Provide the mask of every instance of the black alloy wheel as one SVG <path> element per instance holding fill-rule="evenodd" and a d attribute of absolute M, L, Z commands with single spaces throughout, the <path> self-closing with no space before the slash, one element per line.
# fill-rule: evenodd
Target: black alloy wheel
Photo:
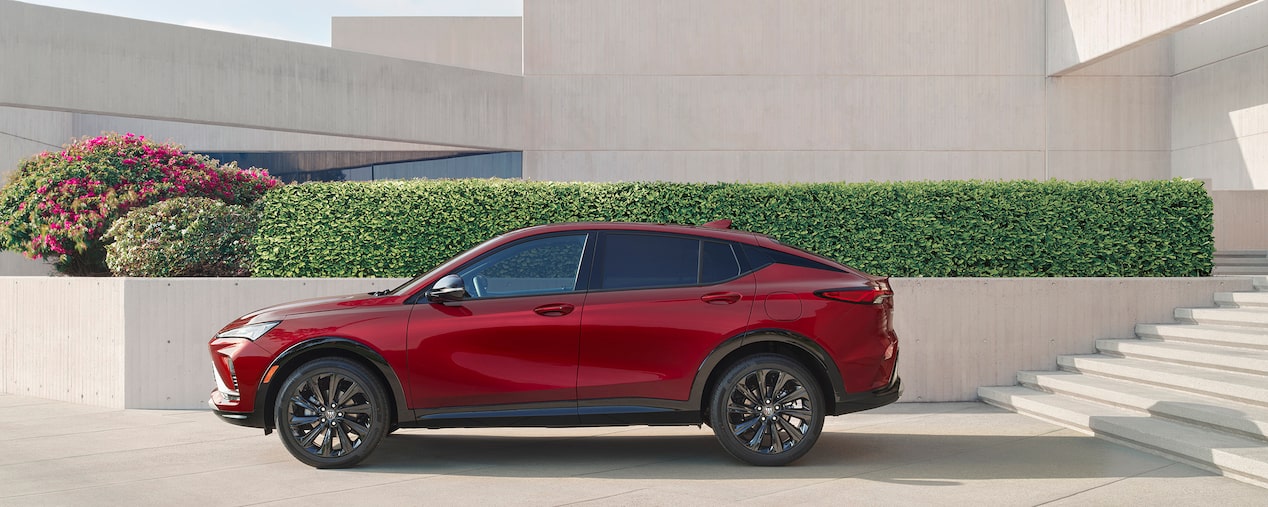
<path fill-rule="evenodd" d="M 717 384 L 712 394 L 710 408 L 712 427 L 723 448 L 740 460 L 759 466 L 781 466 L 792 462 L 806 454 L 814 445 L 821 432 L 825 415 L 822 392 L 815 378 L 800 364 L 784 356 L 772 354 L 763 354 L 750 357 L 730 367 Z"/>
<path fill-rule="evenodd" d="M 390 425 L 386 396 L 380 382 L 357 363 L 341 358 L 328 358 L 313 361 L 302 366 L 287 378 L 278 396 L 275 409 L 276 425 L 281 438 L 288 451 L 300 461 L 317 468 L 342 468 L 352 466 L 366 458 L 386 435 Z"/>

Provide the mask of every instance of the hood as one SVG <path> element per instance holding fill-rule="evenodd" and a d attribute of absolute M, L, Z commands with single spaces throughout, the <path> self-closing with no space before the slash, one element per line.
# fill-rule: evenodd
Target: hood
<path fill-rule="evenodd" d="M 348 295 L 308 299 L 284 303 L 257 310 L 241 317 L 228 325 L 226 329 L 255 322 L 283 320 L 287 317 L 302 314 L 321 312 L 360 306 L 372 306 L 401 303 L 406 298 L 399 296 L 387 296 L 361 293 Z"/>

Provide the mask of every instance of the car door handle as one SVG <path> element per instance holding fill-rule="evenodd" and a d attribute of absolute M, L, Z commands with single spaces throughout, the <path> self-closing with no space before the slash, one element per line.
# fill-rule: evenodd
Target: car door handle
<path fill-rule="evenodd" d="M 709 293 L 701 296 L 701 300 L 707 303 L 720 305 L 725 304 L 733 304 L 737 302 L 742 298 L 741 294 L 733 292 L 718 292 L 714 293 Z"/>
<path fill-rule="evenodd" d="M 575 309 L 574 305 L 563 303 L 556 304 L 547 304 L 534 308 L 534 312 L 544 316 L 548 316 L 553 317 L 566 315 L 570 313 Z"/>

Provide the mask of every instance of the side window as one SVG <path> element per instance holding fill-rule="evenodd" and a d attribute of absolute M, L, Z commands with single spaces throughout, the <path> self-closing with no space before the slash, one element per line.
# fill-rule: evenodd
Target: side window
<path fill-rule="evenodd" d="M 724 243 L 717 243 L 709 241 L 704 241 L 701 248 L 702 258 L 701 264 L 700 283 L 707 285 L 723 281 L 739 275 L 740 267 L 731 245 Z"/>
<path fill-rule="evenodd" d="M 671 236 L 613 233 L 606 236 L 598 288 L 605 289 L 624 289 L 692 285 L 697 284 L 700 256 L 700 240 Z"/>
<path fill-rule="evenodd" d="M 469 295 L 474 298 L 483 298 L 549 294 L 575 291 L 587 237 L 585 233 L 528 240 L 494 252 L 480 259 L 457 273 L 463 280 Z"/>

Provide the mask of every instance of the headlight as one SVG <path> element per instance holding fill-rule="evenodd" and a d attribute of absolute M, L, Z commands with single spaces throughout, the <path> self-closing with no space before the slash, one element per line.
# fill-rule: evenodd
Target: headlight
<path fill-rule="evenodd" d="M 280 321 L 273 321 L 253 324 L 225 331 L 215 336 L 218 338 L 232 338 L 230 337 L 244 338 L 254 341 L 280 323 Z"/>

